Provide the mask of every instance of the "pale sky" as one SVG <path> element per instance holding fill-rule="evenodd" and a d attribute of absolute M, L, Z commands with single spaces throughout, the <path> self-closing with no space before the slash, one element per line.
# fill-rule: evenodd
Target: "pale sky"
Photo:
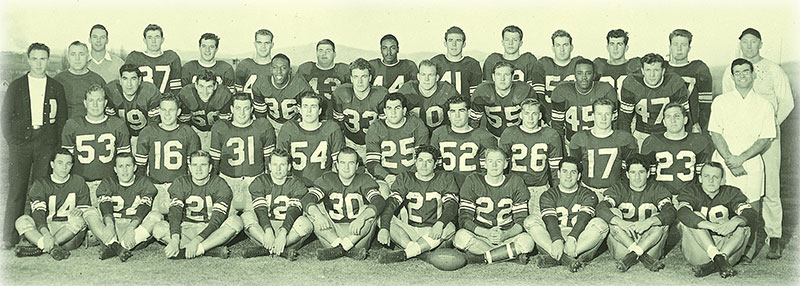
<path fill-rule="evenodd" d="M 739 34 L 747 27 L 754 27 L 762 33 L 764 46 L 761 55 L 776 61 L 800 60 L 798 40 L 798 5 L 791 0 L 755 1 L 651 1 L 551 1 L 537 4 L 524 1 L 411 1 L 316 1 L 300 0 L 274 4 L 243 0 L 223 1 L 169 1 L 140 0 L 114 4 L 96 0 L 30 1 L 7 0 L 2 3 L 2 33 L 0 50 L 23 51 L 31 42 L 38 41 L 49 45 L 53 50 L 62 51 L 73 40 L 88 41 L 89 28 L 96 23 L 103 23 L 110 31 L 109 48 L 116 51 L 122 44 L 127 51 L 143 49 L 142 32 L 147 23 L 157 23 L 165 29 L 164 49 L 197 50 L 197 41 L 203 32 L 213 32 L 221 37 L 219 55 L 247 53 L 253 50 L 253 33 L 259 28 L 268 28 L 276 35 L 274 53 L 286 48 L 307 45 L 313 51 L 313 44 L 323 38 L 329 38 L 340 45 L 375 51 L 364 58 L 379 58 L 379 38 L 386 33 L 396 34 L 400 43 L 400 54 L 418 52 L 443 53 L 443 33 L 449 26 L 460 26 L 467 34 L 467 51 L 501 51 L 500 32 L 504 26 L 512 24 L 520 26 L 524 32 L 522 51 L 532 51 L 538 57 L 552 55 L 550 34 L 557 29 L 565 29 L 573 35 L 574 54 L 590 58 L 601 56 L 606 57 L 605 36 L 610 29 L 621 28 L 630 33 L 628 57 L 639 56 L 649 52 L 668 54 L 668 33 L 674 29 L 683 27 L 695 34 L 689 58 L 705 60 L 710 66 L 727 65 L 736 55 Z"/>

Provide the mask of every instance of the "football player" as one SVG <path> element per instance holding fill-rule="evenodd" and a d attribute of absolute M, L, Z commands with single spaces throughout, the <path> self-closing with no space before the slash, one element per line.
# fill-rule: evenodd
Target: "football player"
<path fill-rule="evenodd" d="M 212 168 L 218 170 L 220 177 L 231 187 L 233 198 L 230 207 L 232 214 L 242 210 L 252 210 L 251 198 L 248 187 L 259 174 L 263 174 L 265 170 L 265 163 L 275 147 L 275 133 L 270 123 L 264 118 L 254 118 L 252 114 L 253 106 L 251 96 L 245 93 L 239 93 L 233 96 L 231 108 L 232 120 L 221 120 L 216 122 L 211 130 L 210 154 L 212 159 Z"/>
<path fill-rule="evenodd" d="M 231 190 L 225 181 L 215 175 L 211 175 L 211 158 L 208 152 L 202 150 L 198 150 L 189 155 L 189 174 L 177 178 L 168 189 L 171 199 L 168 218 L 168 222 L 164 221 L 157 223 L 153 231 L 153 237 L 165 244 L 164 252 L 167 258 L 176 259 L 189 259 L 204 255 L 222 258 L 228 258 L 229 252 L 224 244 L 228 242 L 242 230 L 243 224 L 241 218 L 234 214 L 228 214 L 232 196 Z"/>
<path fill-rule="evenodd" d="M 342 131 L 336 123 L 329 121 L 320 121 L 322 96 L 311 91 L 307 91 L 299 95 L 300 107 L 300 122 L 294 121 L 288 121 L 278 135 L 277 148 L 287 150 L 293 158 L 292 165 L 295 171 L 300 172 L 302 176 L 311 182 L 327 171 L 332 170 L 336 161 L 338 153 L 345 145 Z"/>
<path fill-rule="evenodd" d="M 268 117 L 276 132 L 279 133 L 285 122 L 297 119 L 297 98 L 300 94 L 312 90 L 306 81 L 301 77 L 293 77 L 291 74 L 291 64 L 289 58 L 283 54 L 276 54 L 271 61 L 272 71 L 271 76 L 262 78 L 255 83 L 252 88 L 254 108 L 258 116 L 263 117 Z"/>
<path fill-rule="evenodd" d="M 174 180 L 188 171 L 186 163 L 189 155 L 200 148 L 200 140 L 197 134 L 187 125 L 177 122 L 177 116 L 181 111 L 178 104 L 178 99 L 170 94 L 161 99 L 159 106 L 160 124 L 149 125 L 142 130 L 139 137 L 137 150 L 135 156 L 138 171 L 142 176 L 147 175 L 152 179 L 158 191 L 153 203 L 153 210 L 164 215 L 168 213 L 170 197 L 167 191 Z"/>
<path fill-rule="evenodd" d="M 100 75 L 107 83 L 117 79 L 117 74 L 118 70 L 125 62 L 118 56 L 107 51 L 107 46 L 109 39 L 109 33 L 105 26 L 101 24 L 95 24 L 90 28 L 89 41 L 91 47 L 88 59 L 88 69 Z"/>
<path fill-rule="evenodd" d="M 613 102 L 616 107 L 617 99 L 616 92 L 610 84 L 600 81 L 595 81 L 595 64 L 587 59 L 581 58 L 575 61 L 574 70 L 575 82 L 562 82 L 554 89 L 551 95 L 552 105 L 551 125 L 564 139 L 565 145 L 569 146 L 569 142 L 574 134 L 579 131 L 591 129 L 594 124 L 592 104 L 595 100 L 602 98 L 606 98 Z M 612 118 L 612 126 L 618 114 L 614 108 Z"/>
<path fill-rule="evenodd" d="M 336 51 L 334 42 L 329 39 L 322 39 L 316 45 L 316 52 L 317 62 L 310 61 L 302 64 L 298 67 L 296 74 L 306 79 L 313 90 L 317 93 L 325 97 L 326 102 L 332 99 L 333 92 L 339 85 L 349 82 L 349 68 L 347 64 L 343 63 L 335 63 Z M 328 109 L 331 107 L 328 103 L 324 109 Z"/>
<path fill-rule="evenodd" d="M 688 92 L 684 82 L 678 74 L 665 72 L 666 61 L 658 54 L 650 53 L 641 58 L 641 69 L 642 75 L 637 74 L 629 75 L 623 82 L 620 100 L 620 112 L 617 124 L 618 129 L 626 131 L 631 130 L 640 148 L 647 135 L 665 132 L 665 128 L 662 124 L 665 106 L 672 101 L 683 105 L 685 110 L 689 112 Z M 631 125 L 635 115 L 635 130 Z M 688 124 L 693 125 L 691 117 Z"/>
<path fill-rule="evenodd" d="M 138 68 L 130 64 L 125 64 L 119 68 L 119 77 L 106 85 L 104 89 L 108 102 L 105 112 L 110 116 L 117 116 L 123 119 L 127 125 L 132 149 L 131 153 L 136 154 L 137 142 L 140 131 L 145 128 L 148 124 L 156 122 L 158 115 L 158 108 L 162 95 L 152 83 L 142 81 L 141 73 Z"/>
<path fill-rule="evenodd" d="M 366 60 L 360 58 L 353 61 L 350 65 L 350 83 L 344 84 L 335 90 L 333 96 L 333 118 L 340 124 L 346 140 L 346 145 L 356 150 L 362 160 L 365 160 L 365 136 L 368 128 L 372 123 L 378 117 L 380 110 L 378 106 L 383 102 L 388 93 L 387 89 L 381 86 L 371 86 L 372 79 L 374 75 L 374 70 Z"/>
<path fill-rule="evenodd" d="M 495 147 L 486 149 L 483 154 L 485 161 L 486 174 L 478 173 L 473 173 L 466 178 L 460 189 L 460 202 L 458 220 L 461 227 L 456 233 L 453 242 L 455 248 L 467 252 L 468 262 L 473 263 L 493 263 L 512 259 L 516 262 L 526 265 L 528 258 L 526 254 L 533 250 L 534 242 L 529 235 L 525 233 L 522 225 L 523 221 L 528 215 L 528 201 L 530 196 L 522 179 L 515 175 L 505 175 L 504 171 L 508 166 L 508 160 L 505 152 Z"/>
<path fill-rule="evenodd" d="M 708 119 L 710 115 L 710 109 L 713 98 L 712 89 L 712 77 L 708 66 L 701 60 L 688 61 L 688 54 L 691 49 L 691 44 L 693 35 L 688 30 L 682 29 L 675 29 L 669 35 L 669 60 L 666 66 L 668 72 L 672 72 L 681 76 L 687 86 L 688 90 L 690 117 L 692 122 L 691 131 L 695 133 L 703 132 L 707 133 Z"/>
<path fill-rule="evenodd" d="M 744 252 L 745 245 L 750 235 L 751 226 L 756 225 L 758 214 L 751 207 L 746 196 L 738 188 L 727 185 L 722 185 L 724 174 L 722 165 L 717 162 L 709 162 L 702 169 L 699 179 L 700 183 L 692 185 L 688 188 L 683 189 L 678 197 L 678 216 L 683 235 L 682 240 L 682 251 L 687 260 L 693 267 L 694 275 L 698 277 L 706 276 L 716 271 L 724 278 L 736 275 L 737 271 L 731 267 L 740 260 Z"/>
<path fill-rule="evenodd" d="M 556 87 L 562 82 L 575 80 L 574 72 L 577 61 L 584 58 L 580 56 L 572 57 L 571 53 L 574 47 L 572 44 L 572 37 L 568 32 L 558 29 L 551 36 L 552 49 L 554 57 L 545 56 L 540 59 L 538 64 L 543 68 L 544 84 L 544 99 L 542 102 L 545 108 L 543 111 L 545 122 L 550 123 L 551 105 L 551 96 Z"/>
<path fill-rule="evenodd" d="M 209 150 L 210 144 L 210 130 L 217 120 L 230 120 L 231 116 L 231 101 L 232 95 L 228 89 L 220 86 L 216 80 L 216 75 L 210 70 L 206 68 L 198 77 L 196 82 L 183 87 L 178 95 L 181 105 L 179 119 L 182 123 L 191 124 L 193 130 L 198 134 L 201 144 L 203 150 Z"/>
<path fill-rule="evenodd" d="M 563 149 L 561 137 L 554 129 L 544 126 L 540 126 L 542 105 L 537 99 L 530 98 L 525 100 L 520 104 L 521 110 L 520 114 L 521 124 L 507 128 L 500 137 L 499 146 L 510 154 L 511 167 L 510 172 L 523 178 L 530 194 L 528 210 L 531 214 L 539 215 L 540 211 L 538 202 L 540 195 L 551 186 L 557 185 L 557 167 L 562 159 Z"/>
<path fill-rule="evenodd" d="M 131 152 L 128 129 L 123 120 L 117 117 L 106 116 L 105 111 L 107 102 L 104 91 L 101 85 L 91 85 L 85 94 L 84 105 L 87 112 L 85 116 L 70 118 L 65 125 L 61 135 L 62 139 L 62 147 L 74 154 L 77 163 L 72 170 L 74 174 L 82 175 L 89 187 L 91 203 L 94 208 L 98 206 L 96 191 L 102 179 L 113 175 L 114 158 L 118 153 Z"/>
<path fill-rule="evenodd" d="M 193 60 L 183 65 L 182 69 L 181 81 L 183 86 L 194 83 L 196 83 L 198 76 L 206 69 L 212 70 L 216 76 L 216 83 L 228 88 L 231 93 L 235 93 L 234 80 L 234 69 L 229 63 L 216 59 L 216 55 L 218 51 L 220 38 L 216 35 L 212 33 L 204 33 L 199 40 L 199 46 L 200 58 L 197 60 Z"/>
<path fill-rule="evenodd" d="M 504 61 L 499 61 L 492 69 L 492 81 L 480 84 L 473 95 L 471 100 L 470 119 L 470 125 L 477 128 L 482 117 L 486 116 L 486 127 L 490 133 L 499 138 L 503 131 L 508 127 L 519 124 L 520 103 L 527 98 L 535 98 L 536 94 L 531 86 L 522 82 L 516 81 L 512 81 L 513 73 L 513 67 L 511 63 Z"/>
<path fill-rule="evenodd" d="M 254 41 L 255 53 L 253 58 L 246 58 L 236 65 L 235 76 L 236 76 L 235 85 L 236 91 L 252 94 L 252 87 L 259 77 L 264 78 L 268 78 L 272 73 L 271 60 L 272 62 L 271 50 L 273 46 L 273 36 L 272 32 L 266 29 L 261 29 L 255 32 Z"/>
<path fill-rule="evenodd" d="M 78 175 L 71 175 L 70 171 L 73 164 L 73 156 L 67 149 L 59 149 L 52 157 L 50 163 L 52 170 L 50 176 L 36 178 L 28 191 L 28 201 L 30 205 L 30 212 L 18 218 L 14 224 L 19 234 L 29 241 L 33 246 L 18 245 L 15 251 L 16 257 L 37 256 L 44 252 L 48 253 L 56 260 L 66 259 L 70 255 L 69 250 L 76 249 L 84 239 L 85 231 L 85 222 L 82 214 L 90 207 L 89 190 L 83 178 Z"/>
<path fill-rule="evenodd" d="M 447 82 L 454 86 L 456 91 L 461 95 L 471 96 L 477 86 L 482 80 L 482 73 L 480 63 L 472 57 L 463 55 L 463 50 L 466 45 L 466 35 L 460 27 L 454 26 L 449 28 L 445 33 L 444 40 L 444 45 L 446 48 L 446 53 L 434 56 L 431 60 L 437 67 L 437 76 L 440 81 Z M 420 73 L 422 72 L 421 68 L 422 64 L 420 62 Z"/>
<path fill-rule="evenodd" d="M 466 95 L 458 95 L 448 99 L 446 103 L 448 111 L 449 124 L 441 126 L 435 130 L 431 136 L 431 145 L 439 149 L 442 158 L 441 165 L 445 171 L 452 172 L 459 187 L 468 175 L 476 171 L 480 171 L 484 164 L 481 154 L 488 148 L 497 147 L 497 139 L 484 128 L 475 128 L 469 125 L 470 101 Z"/>
<path fill-rule="evenodd" d="M 456 218 L 458 210 L 458 195 L 459 191 L 451 172 L 435 171 L 436 164 L 441 159 L 435 146 L 423 145 L 417 148 L 416 156 L 415 171 L 409 171 L 399 174 L 397 180 L 392 186 L 392 192 L 381 215 L 381 227 L 378 233 L 378 242 L 389 246 L 390 240 L 404 249 L 387 253 L 379 258 L 379 262 L 384 263 L 400 262 L 437 248 L 442 242 L 452 238 L 456 230 L 453 220 Z M 404 206 L 408 214 L 407 222 L 394 216 L 395 210 Z"/>
<path fill-rule="evenodd" d="M 420 62 L 418 80 L 413 80 L 406 83 L 398 92 L 404 96 L 408 102 L 411 114 L 415 115 L 423 121 L 429 130 L 429 134 L 441 125 L 447 125 L 446 101 L 458 93 L 452 85 L 445 81 L 437 81 L 438 66 L 431 60 L 424 60 Z"/>
<path fill-rule="evenodd" d="M 593 61 L 596 69 L 595 76 L 602 82 L 606 82 L 612 85 L 617 94 L 617 99 L 619 100 L 622 84 L 624 80 L 629 74 L 633 74 L 640 70 L 641 65 L 641 61 L 639 57 L 634 57 L 630 59 L 626 59 L 626 53 L 629 47 L 628 44 L 629 39 L 628 32 L 621 29 L 615 29 L 608 32 L 606 36 L 607 44 L 606 48 L 609 56 L 608 59 L 598 57 Z"/>
<path fill-rule="evenodd" d="M 411 60 L 405 59 L 398 59 L 399 43 L 396 37 L 390 33 L 382 37 L 380 41 L 380 48 L 382 58 L 370 60 L 369 64 L 374 72 L 374 80 L 371 85 L 378 86 L 382 86 L 390 92 L 396 92 L 407 82 L 416 78 L 418 72 L 416 63 Z"/>
<path fill-rule="evenodd" d="M 493 81 L 494 68 L 498 62 L 507 62 L 511 64 L 512 68 L 512 80 L 524 82 L 533 87 L 537 94 L 544 95 L 544 74 L 535 56 L 529 52 L 521 53 L 520 48 L 523 43 L 523 32 L 518 26 L 510 25 L 503 28 L 501 34 L 503 50 L 503 54 L 495 52 L 489 55 L 484 62 L 483 67 L 483 80 L 488 81 Z"/>
<path fill-rule="evenodd" d="M 291 156 L 286 150 L 280 149 L 271 154 L 269 172 L 258 176 L 248 189 L 252 199 L 253 210 L 246 211 L 241 215 L 247 235 L 251 237 L 259 246 L 245 252 L 244 257 L 247 258 L 272 254 L 294 260 L 298 257 L 296 250 L 313 231 L 313 224 L 303 215 L 300 200 L 308 193 L 304 178 L 292 176 Z"/>
<path fill-rule="evenodd" d="M 164 39 L 163 31 L 161 27 L 155 24 L 150 24 L 144 29 L 143 36 L 143 41 L 146 46 L 145 52 L 133 51 L 126 56 L 125 63 L 136 65 L 142 73 L 142 77 L 143 81 L 152 83 L 158 87 L 159 92 L 164 93 L 178 94 L 182 87 L 181 80 L 181 60 L 177 53 L 171 50 L 162 51 L 162 46 Z"/>
<path fill-rule="evenodd" d="M 63 85 L 68 109 L 67 113 L 69 118 L 82 117 L 86 115 L 86 110 L 83 101 L 87 89 L 92 85 L 97 85 L 104 86 L 106 83 L 100 75 L 88 69 L 88 48 L 86 44 L 79 41 L 74 41 L 69 45 L 67 57 L 69 64 L 69 68 L 55 76 L 56 80 Z"/>
<path fill-rule="evenodd" d="M 575 272 L 592 260 L 607 234 L 609 229 L 605 221 L 595 215 L 595 208 L 598 202 L 597 197 L 591 190 L 579 184 L 582 172 L 581 161 L 577 158 L 568 156 L 563 158 L 558 168 L 559 174 L 559 184 L 550 188 L 541 195 L 539 203 L 542 216 L 532 215 L 526 218 L 524 222 L 525 229 L 533 239 L 539 248 L 541 254 L 537 259 L 537 267 L 546 268 L 564 264 L 571 272 Z"/>
<path fill-rule="evenodd" d="M 382 212 L 385 205 L 385 200 L 380 194 L 377 183 L 367 174 L 356 172 L 358 165 L 358 156 L 352 148 L 344 147 L 338 155 L 336 163 L 337 173 L 329 171 L 314 180 L 314 185 L 301 200 L 302 206 L 314 226 L 314 233 L 327 248 L 317 250 L 317 259 L 322 260 L 331 260 L 346 256 L 359 260 L 365 259 L 371 241 L 374 234 L 378 215 Z"/>
<path fill-rule="evenodd" d="M 600 98 L 593 103 L 594 116 L 594 126 L 589 130 L 580 131 L 574 135 L 569 144 L 569 155 L 580 160 L 583 168 L 581 172 L 581 184 L 595 192 L 599 200 L 603 198 L 603 193 L 605 189 L 613 185 L 619 181 L 625 158 L 638 150 L 635 140 L 631 134 L 624 130 L 615 130 L 611 129 L 614 106 L 614 102 L 607 98 Z"/>
<path fill-rule="evenodd" d="M 667 229 L 674 220 L 676 215 L 676 211 L 672 203 L 671 194 L 661 183 L 654 181 L 648 181 L 649 173 L 649 165 L 643 156 L 633 155 L 627 159 L 627 173 L 628 182 L 621 182 L 614 185 L 607 190 L 603 199 L 597 206 L 597 216 L 603 219 L 609 226 L 608 247 L 617 263 L 617 269 L 624 272 L 637 262 L 641 261 L 645 267 L 654 272 L 664 268 L 664 263 L 660 261 L 667 236 Z"/>

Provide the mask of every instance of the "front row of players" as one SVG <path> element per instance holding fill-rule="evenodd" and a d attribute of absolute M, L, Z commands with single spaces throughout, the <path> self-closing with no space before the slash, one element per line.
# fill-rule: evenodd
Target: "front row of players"
<path fill-rule="evenodd" d="M 166 245 L 164 251 L 168 258 L 193 258 L 201 255 L 228 257 L 227 243 L 242 230 L 260 246 L 245 252 L 245 257 L 272 255 L 295 259 L 297 249 L 313 231 L 326 247 L 317 251 L 319 260 L 330 260 L 345 256 L 364 260 L 375 232 L 379 242 L 388 245 L 393 242 L 403 249 L 379 256 L 382 263 L 398 262 L 424 254 L 451 240 L 454 247 L 467 253 L 468 261 L 475 263 L 491 263 L 508 260 L 526 263 L 528 253 L 538 246 L 537 265 L 541 268 L 564 265 L 573 273 L 591 261 L 608 234 L 608 248 L 617 261 L 617 268 L 623 272 L 639 261 L 652 272 L 665 267 L 660 260 L 668 228 L 675 220 L 682 233 L 682 250 L 697 277 L 719 272 L 723 278 L 737 274 L 732 267 L 741 258 L 757 215 L 739 189 L 722 184 L 724 173 L 720 163 L 710 162 L 702 168 L 699 183 L 690 185 L 681 191 L 674 207 L 671 193 L 660 183 L 649 180 L 648 162 L 638 154 L 627 158 L 627 179 L 608 188 L 598 202 L 598 194 L 580 184 L 582 165 L 575 157 L 565 157 L 558 166 L 558 184 L 540 194 L 537 208 L 529 216 L 528 203 L 531 193 L 520 176 L 503 174 L 508 165 L 507 155 L 501 149 L 489 148 L 483 154 L 486 172 L 468 175 L 459 189 L 452 174 L 434 169 L 441 156 L 435 147 L 424 145 L 418 148 L 414 170 L 399 174 L 388 198 L 382 197 L 375 179 L 358 170 L 358 156 L 353 148 L 343 147 L 336 160 L 336 172 L 326 172 L 312 183 L 292 173 L 290 153 L 278 149 L 269 158 L 269 171 L 256 177 L 248 190 L 252 207 L 245 206 L 241 215 L 229 207 L 237 195 L 219 175 L 212 174 L 212 159 L 206 151 L 198 150 L 189 155 L 189 174 L 176 179 L 169 188 L 169 214 L 166 222 L 159 211 L 150 211 L 157 191 L 150 179 L 136 175 L 133 157 L 128 153 L 118 154 L 115 163 L 116 176 L 103 180 L 97 188 L 98 208 L 91 206 L 88 186 L 82 177 L 70 174 L 73 157 L 66 148 L 57 152 L 51 161 L 52 175 L 35 180 L 29 192 L 31 213 L 16 220 L 16 229 L 32 245 L 19 245 L 15 252 L 19 256 L 36 256 L 46 252 L 57 260 L 68 258 L 69 250 L 78 248 L 88 229 L 102 242 L 101 259 L 118 256 L 123 262 L 132 256 L 130 250 L 152 237 Z"/>

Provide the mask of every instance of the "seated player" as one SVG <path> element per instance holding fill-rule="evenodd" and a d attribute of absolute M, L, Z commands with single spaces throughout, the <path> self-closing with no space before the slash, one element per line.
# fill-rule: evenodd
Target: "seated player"
<path fill-rule="evenodd" d="M 378 191 L 378 185 L 369 175 L 355 172 L 358 167 L 358 156 L 355 150 L 349 147 L 344 147 L 338 154 L 336 165 L 338 173 L 330 172 L 325 173 L 314 181 L 314 185 L 302 199 L 302 206 L 314 226 L 314 233 L 324 245 L 331 247 L 317 250 L 317 256 L 318 260 L 333 260 L 346 255 L 351 258 L 359 260 L 366 259 L 367 251 L 375 231 L 378 216 L 384 208 L 385 201 Z"/>
<path fill-rule="evenodd" d="M 452 238 L 456 230 L 453 221 L 457 214 L 458 208 L 458 189 L 453 175 L 448 172 L 434 170 L 440 158 L 439 152 L 435 147 L 428 145 L 418 146 L 415 166 L 417 171 L 407 171 L 400 174 L 392 187 L 392 191 L 386 206 L 381 215 L 381 228 L 378 234 L 378 241 L 388 246 L 391 240 L 404 249 L 387 253 L 379 258 L 379 262 L 384 263 L 400 262 L 417 256 L 437 248 L 443 240 L 448 240 Z M 394 216 L 395 210 L 405 205 L 408 216 L 407 222 Z"/>
<path fill-rule="evenodd" d="M 302 177 L 292 175 L 291 155 L 285 150 L 277 149 L 270 157 L 268 174 L 260 174 L 248 188 L 252 198 L 253 210 L 246 211 L 241 215 L 245 228 L 246 234 L 261 246 L 245 251 L 244 258 L 268 255 L 272 254 L 293 260 L 297 257 L 296 250 L 313 231 L 313 225 L 302 213 L 300 201 L 307 192 L 306 183 Z"/>
<path fill-rule="evenodd" d="M 71 175 L 70 171 L 73 165 L 73 156 L 66 148 L 56 151 L 51 159 L 50 164 L 53 171 L 49 177 L 42 177 L 35 180 L 28 191 L 28 198 L 31 208 L 30 213 L 23 215 L 16 220 L 15 226 L 19 234 L 34 246 L 17 246 L 15 253 L 17 257 L 32 256 L 38 256 L 45 252 L 49 253 L 56 260 L 67 259 L 70 255 L 69 250 L 76 249 L 85 238 L 85 222 L 83 216 L 83 212 L 90 207 L 89 190 L 83 178 L 77 175 Z"/>
<path fill-rule="evenodd" d="M 225 181 L 219 177 L 211 174 L 211 158 L 207 151 L 198 150 L 189 155 L 189 175 L 181 176 L 174 181 L 168 190 L 171 200 L 168 217 L 168 222 L 163 221 L 154 226 L 153 235 L 157 240 L 167 244 L 164 250 L 167 258 L 176 259 L 191 259 L 202 255 L 227 258 L 229 253 L 225 244 L 238 234 L 244 228 L 240 217 L 235 215 L 228 215 L 230 205 L 232 198 L 232 191 Z"/>
<path fill-rule="evenodd" d="M 709 162 L 703 166 L 699 179 L 700 183 L 692 185 L 682 190 L 678 197 L 678 217 L 683 236 L 681 244 L 683 252 L 688 261 L 693 267 L 694 275 L 698 277 L 706 276 L 716 271 L 724 278 L 735 276 L 738 272 L 731 266 L 737 263 L 744 253 L 746 243 L 750 235 L 751 226 L 756 226 L 758 215 L 751 207 L 742 191 L 735 187 L 721 184 L 724 178 L 723 166 L 717 162 Z"/>
<path fill-rule="evenodd" d="M 597 206 L 597 216 L 606 221 L 609 225 L 608 247 L 617 263 L 617 267 L 621 272 L 625 272 L 639 260 L 651 271 L 658 271 L 664 267 L 664 263 L 659 261 L 666 241 L 668 227 L 675 220 L 676 210 L 672 204 L 670 191 L 664 185 L 655 181 L 648 181 L 649 174 L 648 163 L 640 156 L 632 156 L 627 159 L 627 172 L 628 182 L 621 182 L 612 186 L 604 193 L 605 197 Z"/>
<path fill-rule="evenodd" d="M 527 254 L 534 248 L 534 242 L 529 235 L 525 233 L 522 224 L 523 220 L 528 216 L 528 202 L 530 195 L 522 178 L 515 175 L 503 175 L 504 170 L 508 167 L 507 155 L 496 147 L 485 149 L 484 154 L 486 174 L 474 173 L 467 177 L 461 187 L 460 194 L 459 223 L 462 228 L 456 232 L 453 242 L 455 248 L 467 252 L 468 262 L 473 263 L 493 263 L 512 259 L 516 262 L 526 264 L 528 259 Z"/>
<path fill-rule="evenodd" d="M 133 255 L 129 250 L 150 238 L 153 228 L 157 222 L 162 221 L 160 213 L 151 212 L 153 199 L 158 192 L 149 177 L 135 175 L 136 166 L 133 157 L 130 153 L 121 153 L 116 156 L 114 169 L 116 176 L 105 178 L 100 184 L 97 191 L 100 209 L 92 208 L 86 211 L 84 217 L 89 228 L 102 243 L 102 248 L 100 258 L 102 260 L 117 256 L 124 262 Z"/>
<path fill-rule="evenodd" d="M 597 196 L 589 189 L 578 184 L 582 170 L 580 161 L 574 157 L 564 157 L 560 163 L 559 168 L 559 185 L 551 187 L 541 195 L 540 200 L 541 217 L 535 216 L 529 216 L 524 223 L 526 231 L 532 236 L 540 251 L 537 262 L 538 268 L 547 268 L 559 265 L 566 265 L 571 272 L 575 272 L 592 259 L 608 233 L 608 226 L 601 218 L 595 217 L 595 207 L 597 203 Z"/>

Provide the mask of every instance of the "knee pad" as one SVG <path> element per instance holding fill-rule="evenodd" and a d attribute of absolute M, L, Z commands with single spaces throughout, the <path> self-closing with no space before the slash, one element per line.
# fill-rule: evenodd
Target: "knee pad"
<path fill-rule="evenodd" d="M 607 235 L 609 231 L 609 227 L 607 223 L 603 220 L 597 217 L 591 219 L 586 228 L 590 228 L 597 232 L 603 236 Z"/>
<path fill-rule="evenodd" d="M 535 246 L 535 242 L 533 240 L 531 236 L 524 232 L 518 234 L 513 240 L 515 244 L 517 253 L 521 254 L 531 252 Z"/>
<path fill-rule="evenodd" d="M 232 229 L 236 232 L 240 232 L 243 228 L 243 224 L 242 219 L 238 216 L 230 216 L 223 222 L 223 226 L 226 226 Z"/>
<path fill-rule="evenodd" d="M 29 231 L 34 230 L 36 229 L 34 219 L 28 215 L 24 215 L 20 217 L 15 221 L 15 227 L 17 231 L 21 236 L 28 232 Z"/>

